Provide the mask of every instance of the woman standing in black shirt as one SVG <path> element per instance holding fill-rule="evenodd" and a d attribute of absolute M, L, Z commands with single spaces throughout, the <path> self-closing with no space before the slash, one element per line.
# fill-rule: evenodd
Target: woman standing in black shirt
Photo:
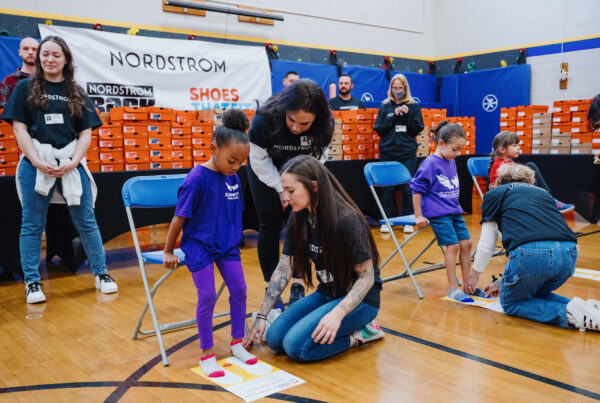
<path fill-rule="evenodd" d="M 415 173 L 417 159 L 416 154 L 418 147 L 415 137 L 423 130 L 424 126 L 421 111 L 418 103 L 412 98 L 409 85 L 405 76 L 397 73 L 390 82 L 388 97 L 380 106 L 374 129 L 381 138 L 379 145 L 380 161 L 397 161 L 403 164 L 409 171 L 412 177 Z M 414 214 L 411 189 L 408 183 L 398 186 L 402 192 L 403 206 L 401 215 L 409 215 Z M 387 187 L 383 189 L 382 202 L 384 210 L 388 217 L 392 217 L 392 209 L 394 194 L 397 188 Z M 413 226 L 404 226 L 404 232 L 413 232 Z M 388 227 L 382 224 L 381 231 L 387 233 Z"/>
<path fill-rule="evenodd" d="M 22 203 L 22 223 L 20 237 L 21 262 L 26 284 L 26 300 L 29 304 L 47 301 L 41 289 L 39 269 L 42 234 L 45 228 L 47 210 L 54 193 L 58 191 L 65 199 L 74 225 L 78 231 L 92 271 L 95 276 L 95 287 L 106 293 L 114 293 L 119 289 L 106 270 L 106 257 L 93 209 L 95 186 L 85 165 L 85 155 L 90 144 L 92 129 L 100 126 L 101 122 L 85 92 L 75 83 L 72 53 L 61 37 L 49 36 L 44 39 L 38 48 L 35 75 L 31 78 L 20 82 L 15 89 L 1 118 L 12 122 L 19 146 L 24 155 L 19 163 L 16 180 Z"/>
<path fill-rule="evenodd" d="M 314 81 L 304 79 L 295 82 L 278 94 L 273 96 L 262 106 L 258 109 L 249 132 L 249 138 L 251 147 L 248 166 L 248 176 L 251 193 L 258 213 L 259 225 L 257 251 L 264 279 L 268 283 L 279 260 L 279 238 L 285 215 L 284 211 L 287 205 L 283 197 L 283 189 L 279 172 L 284 163 L 299 154 L 309 154 L 325 163 L 327 150 L 333 134 L 333 121 L 328 102 L 322 89 Z M 304 295 L 304 288 L 300 280 L 295 280 L 291 292 L 290 303 Z"/>

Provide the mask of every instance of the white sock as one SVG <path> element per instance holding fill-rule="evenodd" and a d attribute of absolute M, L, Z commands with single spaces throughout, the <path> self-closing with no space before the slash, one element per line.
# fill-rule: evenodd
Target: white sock
<path fill-rule="evenodd" d="M 221 377 L 225 375 L 225 373 L 223 369 L 217 362 L 214 354 L 206 357 L 201 358 L 199 363 L 205 375 L 212 377 Z"/>
<path fill-rule="evenodd" d="M 249 353 L 243 346 L 241 340 L 231 343 L 230 351 L 233 356 L 237 358 L 241 361 L 247 364 L 251 365 L 256 364 L 258 360 L 257 357 Z"/>

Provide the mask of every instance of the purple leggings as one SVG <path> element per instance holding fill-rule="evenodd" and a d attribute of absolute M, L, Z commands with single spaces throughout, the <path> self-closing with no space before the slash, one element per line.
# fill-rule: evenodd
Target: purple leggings
<path fill-rule="evenodd" d="M 199 270 L 192 273 L 193 280 L 197 290 L 198 299 L 196 316 L 200 345 L 204 351 L 213 347 L 213 338 L 212 325 L 214 309 L 216 301 L 216 295 L 213 262 L 207 266 Z M 229 301 L 230 305 L 231 331 L 232 338 L 243 338 L 245 329 L 244 325 L 246 312 L 246 285 L 243 270 L 240 261 L 224 260 L 217 260 L 215 262 L 226 284 L 230 294 Z"/>

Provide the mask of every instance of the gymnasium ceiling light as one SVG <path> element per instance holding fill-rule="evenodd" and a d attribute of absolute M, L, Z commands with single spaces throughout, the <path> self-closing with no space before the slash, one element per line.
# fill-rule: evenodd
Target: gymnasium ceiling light
<path fill-rule="evenodd" d="M 275 20 L 280 21 L 284 21 L 284 17 L 282 15 L 265 13 L 258 11 L 235 8 L 214 6 L 196 2 L 181 0 L 166 0 L 165 5 L 171 6 L 205 11 L 222 13 L 243 16 Z"/>

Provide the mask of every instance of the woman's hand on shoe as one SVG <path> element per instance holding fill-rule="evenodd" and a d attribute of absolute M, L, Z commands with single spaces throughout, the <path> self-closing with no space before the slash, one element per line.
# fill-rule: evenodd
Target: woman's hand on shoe
<path fill-rule="evenodd" d="M 261 318 L 257 318 L 249 332 L 243 340 L 243 344 L 244 348 L 247 348 L 256 340 L 260 342 L 262 340 L 266 327 L 266 320 Z"/>
<path fill-rule="evenodd" d="M 313 332 L 311 336 L 315 343 L 326 344 L 331 344 L 335 339 L 338 330 L 341 324 L 342 318 L 334 310 L 323 316 L 319 323 Z"/>

